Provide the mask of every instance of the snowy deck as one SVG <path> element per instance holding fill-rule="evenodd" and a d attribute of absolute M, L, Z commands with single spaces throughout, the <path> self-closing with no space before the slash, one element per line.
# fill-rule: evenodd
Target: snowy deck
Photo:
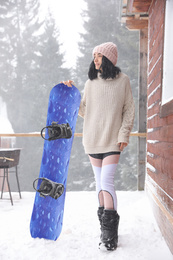
<path fill-rule="evenodd" d="M 118 191 L 118 213 L 120 214 L 119 245 L 116 251 L 110 252 L 98 250 L 99 234 L 100 234 L 96 211 L 97 207 L 95 192 L 67 192 L 64 219 L 63 231 L 57 241 L 50 241 L 42 239 L 35 239 L 31 238 L 29 230 L 30 219 L 32 210 L 35 193 L 29 192 L 22 192 L 22 198 L 20 201 L 18 193 L 13 193 L 14 205 L 12 207 L 10 201 L 4 199 L 0 201 L 0 259 L 4 260 L 8 259 L 13 260 L 28 260 L 32 259 L 39 260 L 52 260 L 56 259 L 63 260 L 79 259 L 92 260 L 112 259 L 123 260 L 151 260 L 155 259 L 160 260 L 164 259 L 169 260 L 173 259 L 173 257 L 168 248 L 162 236 L 153 216 L 148 199 L 144 192 L 134 192 Z M 9 197 L 8 192 L 3 197 Z"/>

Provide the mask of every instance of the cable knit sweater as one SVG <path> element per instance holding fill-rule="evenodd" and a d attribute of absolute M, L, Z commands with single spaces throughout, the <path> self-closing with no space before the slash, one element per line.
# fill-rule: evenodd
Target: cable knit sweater
<path fill-rule="evenodd" d="M 128 76 L 121 72 L 115 79 L 102 79 L 99 72 L 98 77 L 93 80 L 87 80 L 85 85 L 83 98 L 82 98 L 79 110 L 79 115 L 84 118 L 83 133 L 83 143 L 86 155 L 87 154 L 104 153 L 114 151 L 120 151 L 118 143 L 122 142 L 129 143 L 129 138 L 130 132 L 132 128 L 134 119 L 134 105 L 130 83 Z"/>

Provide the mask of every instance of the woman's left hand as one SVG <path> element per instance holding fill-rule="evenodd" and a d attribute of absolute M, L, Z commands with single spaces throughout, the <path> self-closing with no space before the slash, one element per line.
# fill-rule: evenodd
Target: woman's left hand
<path fill-rule="evenodd" d="M 59 82 L 62 83 L 67 86 L 69 87 L 73 87 L 71 86 L 75 84 L 74 83 L 72 80 L 67 80 L 69 81 L 63 81 Z"/>
<path fill-rule="evenodd" d="M 125 150 L 124 149 L 128 144 L 123 142 L 122 143 L 118 143 L 120 150 L 121 151 Z"/>

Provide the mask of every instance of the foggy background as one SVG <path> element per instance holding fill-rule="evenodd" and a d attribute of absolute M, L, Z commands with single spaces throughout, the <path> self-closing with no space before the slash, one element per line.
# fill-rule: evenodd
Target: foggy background
<path fill-rule="evenodd" d="M 87 78 L 88 69 L 92 59 L 92 51 L 95 46 L 104 42 L 111 41 L 117 45 L 118 51 L 118 61 L 117 66 L 125 73 L 129 76 L 136 108 L 136 113 L 134 127 L 132 131 L 137 131 L 138 84 L 139 32 L 129 32 L 119 20 L 120 1 L 116 0 L 64 0 L 62 1 L 50 0 L 48 5 L 47 1 L 35 0 L 0 0 L 0 120 L 0 132 L 5 133 L 12 131 L 16 133 L 20 133 L 39 132 L 46 125 L 47 109 L 50 90 L 61 81 L 71 79 L 75 82 L 75 86 L 83 93 L 84 85 Z M 38 178 L 42 155 L 43 145 L 44 140 L 40 137 L 17 137 L 15 140 L 11 138 L 11 147 L 22 148 L 19 166 L 19 180 L 22 191 L 33 191 L 32 183 L 34 179 Z M 81 137 L 75 137 L 73 144 L 69 168 L 67 187 L 67 191 L 90 190 L 95 190 L 95 181 L 88 157 L 84 152 Z M 116 190 L 136 190 L 137 186 L 137 137 L 131 137 L 129 146 L 123 151 L 116 171 L 115 184 Z M 83 119 L 79 117 L 77 121 L 76 132 L 81 133 L 82 131 Z M 12 190 L 16 191 L 16 180 L 11 172 L 10 179 Z"/>

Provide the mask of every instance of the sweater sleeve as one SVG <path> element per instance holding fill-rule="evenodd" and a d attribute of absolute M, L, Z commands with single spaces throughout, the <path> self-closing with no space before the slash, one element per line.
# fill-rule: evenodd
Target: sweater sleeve
<path fill-rule="evenodd" d="M 125 89 L 125 100 L 122 113 L 122 123 L 121 127 L 119 131 L 118 138 L 118 143 L 119 143 L 123 142 L 128 144 L 129 143 L 129 139 L 130 133 L 132 129 L 134 121 L 135 109 L 132 93 L 130 85 L 130 81 L 128 77 L 125 79 L 127 79 Z"/>

